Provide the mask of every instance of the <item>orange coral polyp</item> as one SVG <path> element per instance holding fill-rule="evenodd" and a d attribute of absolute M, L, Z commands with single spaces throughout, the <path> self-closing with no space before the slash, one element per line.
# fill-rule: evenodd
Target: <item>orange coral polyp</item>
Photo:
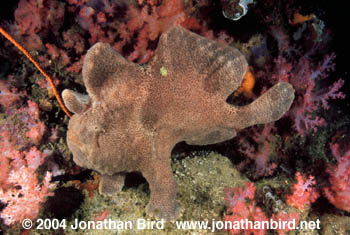
<path fill-rule="evenodd" d="M 255 85 L 255 78 L 252 72 L 251 71 L 251 67 L 249 66 L 247 70 L 247 72 L 243 79 L 243 81 L 240 87 L 235 91 L 234 96 L 237 96 L 243 93 L 244 96 L 248 98 L 254 97 L 253 96 L 253 89 Z"/>
<path fill-rule="evenodd" d="M 293 16 L 293 19 L 291 20 L 289 20 L 289 22 L 291 25 L 295 25 L 301 23 L 303 23 L 312 19 L 313 17 L 313 15 L 312 14 L 308 15 L 303 15 L 297 12 L 295 12 Z"/>

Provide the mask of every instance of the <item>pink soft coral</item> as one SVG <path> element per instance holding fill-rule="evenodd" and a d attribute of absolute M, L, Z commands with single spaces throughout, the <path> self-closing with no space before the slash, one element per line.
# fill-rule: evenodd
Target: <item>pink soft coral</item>
<path fill-rule="evenodd" d="M 38 122 L 38 123 L 31 127 L 29 131 L 27 132 L 26 133 L 26 137 L 28 137 L 34 145 L 39 145 L 42 139 L 44 133 L 46 129 L 46 127 L 44 123 L 42 122 Z"/>
<path fill-rule="evenodd" d="M 35 170 L 41 165 L 44 163 L 45 159 L 48 156 L 45 154 L 40 152 L 36 147 L 32 147 L 28 152 L 24 152 L 26 161 L 29 168 Z"/>
<path fill-rule="evenodd" d="M 43 164 L 46 157 L 46 154 L 41 153 L 36 147 L 32 147 L 28 152 L 22 152 L 17 149 L 14 140 L 9 133 L 4 131 L 0 136 L 1 140 L 0 145 L 1 154 L 0 155 L 0 200 L 7 206 L 0 212 L 0 216 L 8 226 L 25 218 L 33 219 L 38 215 L 41 203 L 44 202 L 46 197 L 54 195 L 50 191 L 55 185 L 50 183 L 51 177 L 51 173 L 47 172 L 41 184 L 39 183 L 37 173 L 35 172 L 39 166 Z"/>
<path fill-rule="evenodd" d="M 246 138 L 240 139 L 240 151 L 244 154 L 250 159 L 255 161 L 255 166 L 253 178 L 259 178 L 259 177 L 272 175 L 277 165 L 269 162 L 271 154 L 273 150 L 273 144 L 275 140 L 274 135 L 275 128 L 273 124 L 265 124 L 261 130 L 255 127 L 251 128 L 247 131 L 246 131 L 255 143 L 255 145 L 248 142 Z"/>
<path fill-rule="evenodd" d="M 342 156 L 340 153 L 339 148 L 339 144 L 335 143 L 330 145 L 332 152 L 335 157 L 337 161 L 337 166 L 329 165 L 326 171 L 329 173 L 331 186 L 324 189 L 324 193 L 328 200 L 337 208 L 345 211 L 350 212 L 350 152 L 349 148 Z"/>
<path fill-rule="evenodd" d="M 329 107 L 328 101 L 331 99 L 344 99 L 346 95 L 339 91 L 345 82 L 341 79 L 340 79 L 330 86 L 321 89 L 319 85 L 321 79 L 326 78 L 329 72 L 334 70 L 334 61 L 336 55 L 332 54 L 324 57 L 323 61 L 319 65 L 315 66 L 306 56 L 300 58 L 297 64 L 293 64 L 280 55 L 275 61 L 275 70 L 270 79 L 277 81 L 285 81 L 291 83 L 295 89 L 296 93 L 296 98 L 291 110 L 287 113 L 294 121 L 293 127 L 300 135 L 304 136 L 306 132 L 312 130 L 316 133 L 317 128 L 326 124 L 325 119 L 314 114 L 319 108 L 328 109 Z"/>
<path fill-rule="evenodd" d="M 296 49 L 291 47 L 287 35 L 280 29 L 273 27 L 272 34 L 277 41 L 280 52 L 279 56 L 274 61 L 274 65 L 273 69 L 269 68 L 266 71 L 258 73 L 261 78 L 268 80 L 273 84 L 279 81 L 288 82 L 292 84 L 295 90 L 295 100 L 291 109 L 287 114 L 293 121 L 293 127 L 301 136 L 305 136 L 306 132 L 312 131 L 316 132 L 319 127 L 324 126 L 327 122 L 316 112 L 321 108 L 325 110 L 329 108 L 328 100 L 335 99 L 345 99 L 345 94 L 340 91 L 345 81 L 340 79 L 327 87 L 328 81 L 322 81 L 328 78 L 329 74 L 335 70 L 335 54 L 325 55 L 320 61 L 316 62 L 316 58 L 311 58 L 317 50 L 316 44 L 307 52 L 302 57 L 292 59 L 287 57 L 287 53 Z"/>
<path fill-rule="evenodd" d="M 25 166 L 22 166 L 20 169 L 11 171 L 8 179 L 9 183 L 14 186 L 5 191 L 0 187 L 0 200 L 7 205 L 1 212 L 0 215 L 1 217 L 7 225 L 11 225 L 17 222 L 19 222 L 26 218 L 29 219 L 33 219 L 38 215 L 41 203 L 45 201 L 47 196 L 51 196 L 54 194 L 49 191 L 54 188 L 55 184 L 50 183 L 51 175 L 48 171 L 42 182 L 41 187 L 38 181 L 37 176 L 32 169 Z"/>
<path fill-rule="evenodd" d="M 297 66 L 297 72 L 290 79 L 290 81 L 296 89 L 297 93 L 299 93 L 297 100 L 295 104 L 290 111 L 290 115 L 295 118 L 293 127 L 302 135 L 307 131 L 311 130 L 316 131 L 317 127 L 325 125 L 326 121 L 322 118 L 313 114 L 321 107 L 326 110 L 329 108 L 328 100 L 333 99 L 344 99 L 346 95 L 339 91 L 345 82 L 341 79 L 340 79 L 327 88 L 321 89 L 316 87 L 318 84 L 320 79 L 327 77 L 328 72 L 334 70 L 334 65 L 333 61 L 336 55 L 332 54 L 325 57 L 321 64 L 313 68 L 309 60 L 304 57 L 300 60 Z"/>

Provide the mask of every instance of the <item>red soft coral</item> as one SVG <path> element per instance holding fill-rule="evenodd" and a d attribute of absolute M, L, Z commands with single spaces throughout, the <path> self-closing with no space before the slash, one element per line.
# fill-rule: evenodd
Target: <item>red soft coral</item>
<path fill-rule="evenodd" d="M 127 30 L 131 32 L 135 32 L 138 34 L 136 43 L 134 47 L 134 51 L 128 56 L 128 60 L 132 61 L 136 60 L 140 63 L 147 63 L 153 54 L 153 51 L 149 50 L 148 47 L 150 42 L 155 40 L 164 32 L 174 24 L 181 24 L 185 20 L 186 16 L 183 9 L 182 0 L 167 0 L 163 1 L 161 5 L 157 6 L 154 3 L 150 4 L 140 4 L 138 9 L 133 6 L 129 6 L 127 13 L 127 15 L 129 18 L 127 25 Z M 130 35 L 130 33 L 122 33 L 125 35 Z"/>
<path fill-rule="evenodd" d="M 266 228 L 262 229 L 253 229 L 255 227 L 248 225 L 257 221 L 261 222 L 264 221 L 268 221 L 264 213 L 261 208 L 257 206 L 254 200 L 253 201 L 256 188 L 254 184 L 245 182 L 244 190 L 242 187 L 232 188 L 225 188 L 225 199 L 227 206 L 227 211 L 228 215 L 225 216 L 225 221 L 231 221 L 233 224 L 238 223 L 242 220 L 244 221 L 248 221 L 247 228 L 237 229 L 229 229 L 230 234 L 241 234 L 243 229 L 244 234 L 249 235 L 249 234 L 262 235 L 266 234 Z"/>
<path fill-rule="evenodd" d="M 41 207 L 40 203 L 44 202 L 46 197 L 54 194 L 49 191 L 56 185 L 50 183 L 51 178 L 51 174 L 48 172 L 41 183 L 39 183 L 36 171 L 44 162 L 46 155 L 40 152 L 36 147 L 32 147 L 28 152 L 23 152 L 19 151 L 16 143 L 16 139 L 12 138 L 8 131 L 2 131 L 0 134 L 0 187 L 0 199 L 6 206 L 0 213 L 0 217 L 4 220 L 5 224 L 10 225 L 23 220 L 25 218 L 33 219 L 37 216 Z"/>
<path fill-rule="evenodd" d="M 55 60 L 59 58 L 60 60 L 60 64 L 63 66 L 65 66 L 70 63 L 70 58 L 67 53 L 63 50 L 57 48 L 56 46 L 52 44 L 46 43 L 45 45 L 48 50 L 47 52 L 51 57 L 51 59 Z"/>
<path fill-rule="evenodd" d="M 4 81 L 0 81 L 0 103 L 3 107 L 7 109 L 11 107 L 11 105 L 20 99 L 22 95 L 21 93 L 18 93 L 16 89 L 12 87 L 8 87 L 10 86 Z"/>
<path fill-rule="evenodd" d="M 291 225 L 295 226 L 299 223 L 300 217 L 298 213 L 287 213 L 283 211 L 279 211 L 277 214 L 273 214 L 271 218 L 272 220 L 276 222 L 276 224 L 280 223 L 282 220 L 284 224 L 284 226 L 280 227 L 276 225 L 276 228 L 275 228 L 278 234 L 279 235 L 284 235 L 293 228 L 288 226 Z"/>
<path fill-rule="evenodd" d="M 21 35 L 19 38 L 22 39 L 21 41 L 27 50 L 39 49 L 43 49 L 42 35 L 46 35 L 49 31 L 57 36 L 58 30 L 64 22 L 64 14 L 65 12 L 63 3 L 59 3 L 58 1 L 47 1 L 25 0 L 20 0 L 17 8 L 15 11 L 15 20 Z"/>
<path fill-rule="evenodd" d="M 340 153 L 339 148 L 339 144 L 335 143 L 330 145 L 332 152 L 335 157 L 337 161 L 337 166 L 329 165 L 326 171 L 329 173 L 331 186 L 324 189 L 324 193 L 328 200 L 337 208 L 345 211 L 350 212 L 350 149 L 346 150 L 342 156 Z"/>
<path fill-rule="evenodd" d="M 303 210 L 306 205 L 309 205 L 316 200 L 319 196 L 319 194 L 314 187 L 312 186 L 316 184 L 316 182 L 313 176 L 309 176 L 308 178 L 304 177 L 298 172 L 296 172 L 295 176 L 297 180 L 297 183 L 293 185 L 292 190 L 291 188 L 292 194 L 286 196 L 286 201 L 288 205 L 295 207 L 301 210 Z"/>
<path fill-rule="evenodd" d="M 46 130 L 45 124 L 41 122 L 39 116 L 39 109 L 38 104 L 32 101 L 28 100 L 28 106 L 23 106 L 20 108 L 12 107 L 5 110 L 8 118 L 3 121 L 0 125 L 0 132 L 6 132 L 10 133 L 12 139 L 14 144 L 18 149 L 27 147 L 29 144 L 33 144 L 38 145 L 42 139 L 43 136 Z M 14 119 L 17 122 L 13 122 Z"/>
<path fill-rule="evenodd" d="M 40 9 L 44 6 L 41 4 L 37 4 L 39 3 L 35 0 L 22 0 L 18 3 L 18 7 L 15 12 L 15 18 L 16 22 L 19 26 L 19 27 L 21 34 L 25 34 L 28 35 L 37 33 L 41 29 L 42 25 L 42 23 L 40 15 Z"/>

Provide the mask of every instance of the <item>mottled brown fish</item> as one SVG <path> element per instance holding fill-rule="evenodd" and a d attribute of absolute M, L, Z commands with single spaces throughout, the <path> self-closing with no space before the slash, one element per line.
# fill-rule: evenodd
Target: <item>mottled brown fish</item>
<path fill-rule="evenodd" d="M 226 103 L 227 97 L 239 87 L 247 69 L 246 59 L 237 49 L 215 42 L 179 27 L 175 26 L 160 37 L 159 44 L 154 57 L 148 65 L 142 66 L 128 61 L 112 49 L 108 44 L 98 43 L 90 49 L 85 57 L 83 68 L 83 79 L 88 95 L 84 95 L 68 90 L 63 91 L 63 98 L 66 105 L 74 114 L 69 123 L 67 142 L 76 163 L 81 166 L 96 170 L 101 174 L 100 193 L 111 194 L 121 191 L 126 172 L 140 171 L 148 182 L 151 193 L 149 202 L 146 209 L 148 215 L 169 220 L 177 219 L 181 214 L 181 205 L 176 199 L 177 186 L 173 176 L 170 164 L 171 151 L 176 143 L 183 141 L 195 145 L 205 145 L 217 143 L 233 138 L 239 130 L 252 125 L 271 122 L 279 119 L 290 107 L 294 98 L 294 90 L 289 83 L 279 83 L 249 105 L 238 107 Z"/>

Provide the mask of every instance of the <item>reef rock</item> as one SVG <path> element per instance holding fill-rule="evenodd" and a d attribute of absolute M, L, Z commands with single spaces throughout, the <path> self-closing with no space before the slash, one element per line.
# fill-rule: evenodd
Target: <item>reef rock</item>
<path fill-rule="evenodd" d="M 83 79 L 88 95 L 83 95 L 70 90 L 65 90 L 62 95 L 67 108 L 74 113 L 69 122 L 67 137 L 68 148 L 72 151 L 74 160 L 78 165 L 95 170 L 101 174 L 100 193 L 111 195 L 121 190 L 127 172 L 140 171 L 149 184 L 151 195 L 146 210 L 148 215 L 172 221 L 181 215 L 181 204 L 175 200 L 177 189 L 170 165 L 171 151 L 176 143 L 184 141 L 192 145 L 205 145 L 217 143 L 233 138 L 239 130 L 252 125 L 271 122 L 279 119 L 290 107 L 294 98 L 294 90 L 289 83 L 278 83 L 249 105 L 238 107 L 226 103 L 227 97 L 239 87 L 247 69 L 247 62 L 243 55 L 236 49 L 210 40 L 177 26 L 174 27 L 160 37 L 159 44 L 154 57 L 148 65 L 142 66 L 128 61 L 112 49 L 108 44 L 98 43 L 90 49 L 85 57 L 83 68 Z"/>

